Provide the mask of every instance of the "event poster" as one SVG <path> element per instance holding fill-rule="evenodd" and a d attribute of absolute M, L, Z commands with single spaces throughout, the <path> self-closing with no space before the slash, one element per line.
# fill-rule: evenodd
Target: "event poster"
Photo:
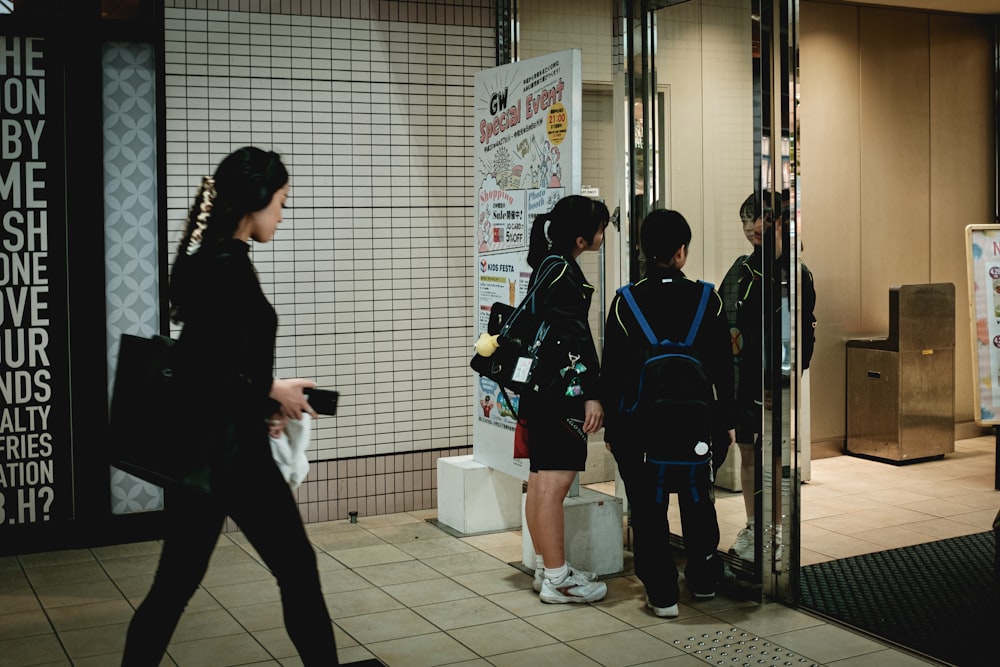
<path fill-rule="evenodd" d="M 551 209 L 562 196 L 581 192 L 581 127 L 582 105 L 581 50 L 573 49 L 485 70 L 475 76 L 474 145 L 476 171 L 474 183 L 475 307 L 475 339 L 486 330 L 493 303 L 518 304 L 527 291 L 531 270 L 526 260 L 533 217 Z M 474 374 L 473 460 L 526 480 L 528 475 L 527 460 L 513 460 L 513 435 L 519 396 L 508 392 L 506 399 L 497 383 Z"/>
<path fill-rule="evenodd" d="M 975 412 L 976 422 L 981 425 L 1000 425 L 1000 330 L 1000 225 L 992 224 L 966 226 L 969 291 L 969 300 L 974 376 L 974 395 L 978 408 Z"/>

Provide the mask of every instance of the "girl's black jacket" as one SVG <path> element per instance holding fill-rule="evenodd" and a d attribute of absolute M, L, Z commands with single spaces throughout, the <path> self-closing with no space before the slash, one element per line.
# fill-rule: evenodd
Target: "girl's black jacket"
<path fill-rule="evenodd" d="M 541 373 L 558 387 L 566 387 L 558 381 L 560 369 L 570 366 L 570 355 L 578 357 L 585 370 L 578 375 L 582 394 L 573 398 L 545 393 L 535 394 L 526 391 L 521 397 L 522 403 L 530 412 L 539 408 L 556 410 L 561 414 L 582 414 L 584 400 L 599 400 L 600 364 L 588 317 L 594 291 L 574 258 L 553 255 L 545 258 L 533 272 L 529 284 L 529 291 L 537 280 L 542 280 L 535 297 L 536 311 L 551 327 L 542 348 L 543 367 Z"/>

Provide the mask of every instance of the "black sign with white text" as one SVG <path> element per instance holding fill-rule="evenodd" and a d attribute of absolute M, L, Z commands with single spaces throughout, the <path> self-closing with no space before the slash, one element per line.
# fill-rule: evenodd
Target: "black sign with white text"
<path fill-rule="evenodd" d="M 0 537 L 8 526 L 43 523 L 72 517 L 72 446 L 69 427 L 69 385 L 65 218 L 62 184 L 64 142 L 61 97 L 61 72 L 46 55 L 46 40 L 40 37 L 0 35 Z"/>

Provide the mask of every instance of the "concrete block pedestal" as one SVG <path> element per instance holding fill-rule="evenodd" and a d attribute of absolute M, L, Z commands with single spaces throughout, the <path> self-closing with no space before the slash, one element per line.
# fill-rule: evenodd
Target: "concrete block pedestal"
<path fill-rule="evenodd" d="M 437 495 L 438 521 L 462 534 L 472 534 L 520 528 L 522 519 L 521 501 L 522 491 L 522 480 L 474 461 L 472 455 L 461 456 L 439 458 L 437 464 Z"/>
<path fill-rule="evenodd" d="M 578 496 L 568 497 L 564 501 L 565 560 L 581 570 L 594 572 L 599 575 L 616 574 L 624 570 L 623 536 L 623 499 L 607 495 L 581 486 Z M 531 571 L 535 568 L 535 552 L 526 521 L 522 520 L 522 564 Z M 523 496 L 521 503 L 523 514 L 524 500 Z"/>
<path fill-rule="evenodd" d="M 725 461 L 718 471 L 715 477 L 715 486 L 731 491 L 738 492 L 742 491 L 741 472 L 741 451 L 738 445 L 734 444 L 728 451 Z"/>

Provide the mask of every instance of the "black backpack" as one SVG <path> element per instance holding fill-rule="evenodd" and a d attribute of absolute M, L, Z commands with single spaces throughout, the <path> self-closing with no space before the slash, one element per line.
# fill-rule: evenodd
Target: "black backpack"
<path fill-rule="evenodd" d="M 680 342 L 657 338 L 631 293 L 630 284 L 617 291 L 632 311 L 649 344 L 637 377 L 632 383 L 636 393 L 623 395 L 620 407 L 620 413 L 631 439 L 641 447 L 646 460 L 661 463 L 701 463 L 711 460 L 711 443 L 715 389 L 693 345 L 702 321 L 713 286 L 699 281 L 702 288 L 701 298 L 686 338 Z"/>

